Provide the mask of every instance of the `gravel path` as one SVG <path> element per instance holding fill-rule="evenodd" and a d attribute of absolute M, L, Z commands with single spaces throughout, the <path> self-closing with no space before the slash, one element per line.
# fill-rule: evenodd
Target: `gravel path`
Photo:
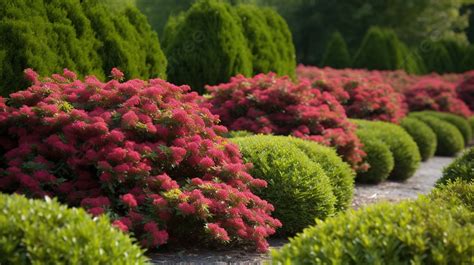
<path fill-rule="evenodd" d="M 362 206 L 380 201 L 390 201 L 394 202 L 406 199 L 414 199 L 420 194 L 424 194 L 429 193 L 434 186 L 436 182 L 442 175 L 442 169 L 452 162 L 454 158 L 435 157 L 426 162 L 422 163 L 416 174 L 411 178 L 405 182 L 393 182 L 389 181 L 376 185 L 356 185 L 353 207 L 358 208 Z M 216 251 L 195 249 L 191 250 L 176 251 L 168 253 L 151 254 L 150 257 L 154 264 L 211 264 L 215 265 L 234 264 L 261 264 L 269 258 L 269 254 L 261 254 L 240 249 L 236 250 Z M 279 248 L 287 242 L 287 239 L 270 239 L 269 242 L 272 248 Z"/>

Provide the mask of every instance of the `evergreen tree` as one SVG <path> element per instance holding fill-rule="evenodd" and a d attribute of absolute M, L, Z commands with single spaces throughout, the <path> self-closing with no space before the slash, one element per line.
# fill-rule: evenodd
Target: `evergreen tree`
<path fill-rule="evenodd" d="M 348 50 L 347 45 L 342 35 L 338 32 L 334 32 L 327 46 L 323 57 L 322 66 L 329 66 L 333 68 L 339 69 L 348 68 L 351 66 L 351 62 L 350 55 Z"/>
<path fill-rule="evenodd" d="M 169 27 L 176 29 L 176 32 L 166 31 L 167 36 L 163 38 L 168 42 L 164 44 L 166 54 L 169 60 L 168 75 L 169 80 L 174 83 L 190 85 L 196 91 L 203 92 L 205 85 L 213 85 L 229 81 L 230 77 L 240 74 L 248 76 L 252 75 L 252 57 L 238 16 L 230 4 L 217 0 L 199 0 L 184 14 L 182 19 L 171 20 L 174 25 Z"/>
<path fill-rule="evenodd" d="M 396 69 L 396 65 L 394 65 L 394 59 L 399 57 L 399 51 L 396 50 L 397 45 L 390 45 L 388 39 L 389 35 L 386 34 L 383 29 L 376 27 L 371 27 L 365 36 L 359 49 L 354 57 L 353 66 L 357 68 L 365 68 L 371 70 L 392 70 Z"/>
<path fill-rule="evenodd" d="M 423 48 L 420 53 L 425 63 L 426 69 L 428 72 L 447 73 L 454 72 L 454 65 L 449 53 L 445 47 L 441 42 L 427 41 L 423 46 Z"/>
<path fill-rule="evenodd" d="M 470 45 L 466 50 L 466 52 L 464 58 L 461 63 L 462 71 L 469 71 L 474 70 L 474 45 Z"/>
<path fill-rule="evenodd" d="M 462 72 L 462 62 L 466 53 L 467 49 L 467 47 L 458 41 L 454 39 L 446 39 L 441 41 L 441 43 L 447 51 L 448 52 L 450 57 L 453 64 L 453 69 L 451 69 L 455 72 Z"/>

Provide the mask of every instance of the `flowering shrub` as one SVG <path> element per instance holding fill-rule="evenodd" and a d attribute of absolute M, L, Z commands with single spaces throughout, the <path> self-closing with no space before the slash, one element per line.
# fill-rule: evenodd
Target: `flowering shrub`
<path fill-rule="evenodd" d="M 468 106 L 461 100 L 458 97 L 455 86 L 453 83 L 446 82 L 439 78 L 433 77 L 425 77 L 421 79 L 411 87 L 405 91 L 406 100 L 408 104 L 410 111 L 431 110 L 444 112 L 448 112 L 466 117 L 469 117 L 471 113 Z"/>
<path fill-rule="evenodd" d="M 461 100 L 462 100 L 467 104 L 471 111 L 474 111 L 474 71 L 469 71 L 471 72 L 466 73 L 465 78 L 464 80 L 460 82 L 457 88 L 457 91 Z"/>
<path fill-rule="evenodd" d="M 311 83 L 313 87 L 330 93 L 338 99 L 344 107 L 348 116 L 352 118 L 361 118 L 365 119 L 387 121 L 397 123 L 404 117 L 406 113 L 403 95 L 397 92 L 387 83 L 382 78 L 378 72 L 369 72 L 361 70 L 353 70 L 349 69 L 339 70 L 328 68 L 321 69 L 316 67 L 309 67 L 301 66 L 297 69 L 300 80 L 308 79 Z"/>
<path fill-rule="evenodd" d="M 0 191 L 5 192 L 18 192 L 32 197 L 57 196 L 61 201 L 73 206 L 82 206 L 92 215 L 108 214 L 120 230 L 133 232 L 144 246 L 151 248 L 167 243 L 168 239 L 179 242 L 184 236 L 186 241 L 205 240 L 212 243 L 232 241 L 254 243 L 261 252 L 267 248 L 266 237 L 274 233 L 280 222 L 270 216 L 273 206 L 252 193 L 252 188 L 260 188 L 266 185 L 265 181 L 253 178 L 247 171 L 249 166 L 243 163 L 238 148 L 219 135 L 227 131 L 225 127 L 217 125 L 217 117 L 212 114 L 196 93 L 188 93 L 189 86 L 178 87 L 159 79 L 146 81 L 133 80 L 122 83 L 118 81 L 124 74 L 114 69 L 113 76 L 117 79 L 103 84 L 94 77 L 87 77 L 84 82 L 77 80 L 75 74 L 67 70 L 63 74 L 40 80 L 35 72 L 27 69 L 26 74 L 34 84 L 26 90 L 11 94 L 9 99 L 0 99 L 0 147 L 4 153 L 3 162 L 0 167 Z"/>
<path fill-rule="evenodd" d="M 279 78 L 272 74 L 261 74 L 251 78 L 240 76 L 232 78 L 230 83 L 206 87 L 212 96 L 209 101 L 213 106 L 211 111 L 220 116 L 221 122 L 232 130 L 245 130 L 256 133 L 283 135 L 291 135 L 301 138 L 318 142 L 328 146 L 334 146 L 342 157 L 355 166 L 360 163 L 364 154 L 359 140 L 355 134 L 355 127 L 348 120 L 344 110 L 334 96 L 311 87 L 310 83 L 305 81 L 295 84 L 287 77 Z"/>

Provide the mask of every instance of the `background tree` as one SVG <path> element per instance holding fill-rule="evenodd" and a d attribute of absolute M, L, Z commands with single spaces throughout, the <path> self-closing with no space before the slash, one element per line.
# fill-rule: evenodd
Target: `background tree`
<path fill-rule="evenodd" d="M 334 32 L 326 48 L 321 65 L 324 66 L 329 66 L 333 68 L 339 69 L 348 68 L 351 66 L 351 58 L 348 50 L 347 45 L 343 37 L 339 32 Z"/>

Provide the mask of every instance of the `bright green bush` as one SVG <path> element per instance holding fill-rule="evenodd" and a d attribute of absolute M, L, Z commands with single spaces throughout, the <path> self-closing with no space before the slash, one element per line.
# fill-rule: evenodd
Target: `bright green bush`
<path fill-rule="evenodd" d="M 474 180 L 474 147 L 465 152 L 462 156 L 457 158 L 454 162 L 444 169 L 443 173 L 443 177 L 437 182 L 441 184 L 444 184 L 451 180 L 460 179 L 467 181 L 471 181 Z"/>
<path fill-rule="evenodd" d="M 437 140 L 436 135 L 430 127 L 423 122 L 413 118 L 406 117 L 401 121 L 400 125 L 404 128 L 417 144 L 422 160 L 425 161 L 434 156 L 436 150 L 437 144 Z"/>
<path fill-rule="evenodd" d="M 96 218 L 92 219 L 84 210 L 80 209 L 69 208 L 49 199 L 45 201 L 35 200 L 30 200 L 18 195 L 11 196 L 0 194 L 0 243 L 0 264 L 146 264 L 147 260 L 142 250 L 127 236 L 110 225 L 109 220 L 105 217 Z"/>
<path fill-rule="evenodd" d="M 394 158 L 394 168 L 389 177 L 390 179 L 397 180 L 405 180 L 411 177 L 419 167 L 421 159 L 420 153 L 415 141 L 410 136 L 403 128 L 397 125 L 385 122 L 360 120 L 353 120 L 361 131 L 369 130 L 373 134 L 375 138 L 380 140 L 388 146 Z"/>
<path fill-rule="evenodd" d="M 307 229 L 301 234 L 294 238 L 279 251 L 274 251 L 272 255 L 274 264 L 472 264 L 474 260 L 474 244 L 471 240 L 474 236 L 474 214 L 464 207 L 453 207 L 425 198 L 421 198 L 416 201 L 406 201 L 396 205 L 385 203 L 370 206 L 358 211 L 351 210 L 342 215 L 330 218 L 325 221 L 318 221 L 316 225 Z"/>
<path fill-rule="evenodd" d="M 225 137 L 227 138 L 231 138 L 244 137 L 253 136 L 254 134 L 250 132 L 246 131 L 229 131 Z"/>
<path fill-rule="evenodd" d="M 453 125 L 449 123 L 438 118 L 432 116 L 424 115 L 417 113 L 411 113 L 409 116 L 417 119 L 423 122 L 429 126 L 433 130 L 436 135 L 437 139 L 437 146 L 435 154 L 441 156 L 454 156 L 464 148 L 464 139 L 462 135 L 458 129 Z"/>
<path fill-rule="evenodd" d="M 331 183 L 333 192 L 336 197 L 336 201 L 335 205 L 336 211 L 341 211 L 347 209 L 351 204 L 354 191 L 354 180 L 355 174 L 350 165 L 343 161 L 341 157 L 338 156 L 336 151 L 329 147 L 323 146 L 313 141 L 301 140 L 303 139 L 292 137 L 277 137 L 279 140 L 289 142 L 295 145 L 308 156 L 309 159 L 320 165 L 328 177 Z"/>
<path fill-rule="evenodd" d="M 323 58 L 321 65 L 324 66 L 328 66 L 333 68 L 340 69 L 349 68 L 351 65 L 351 58 L 348 49 L 347 45 L 343 37 L 339 32 L 332 33 L 332 35 L 327 45 Z"/>
<path fill-rule="evenodd" d="M 378 183 L 383 181 L 387 179 L 394 168 L 395 163 L 393 155 L 389 148 L 387 144 L 380 140 L 379 140 L 377 135 L 373 133 L 368 130 L 358 130 L 357 135 L 363 144 L 364 145 L 363 150 L 367 154 L 364 160 L 369 166 L 368 171 L 361 171 L 357 172 L 356 181 L 362 183 Z"/>
<path fill-rule="evenodd" d="M 271 30 L 273 34 L 273 42 L 276 44 L 278 61 L 281 62 L 274 66 L 275 72 L 281 75 L 287 75 L 294 78 L 295 77 L 296 63 L 296 54 L 292 36 L 292 34 L 286 21 L 278 12 L 271 8 L 265 7 L 260 9 L 260 15 L 266 18 L 267 24 Z"/>
<path fill-rule="evenodd" d="M 446 204 L 451 205 L 455 207 L 461 205 L 467 208 L 472 212 L 474 212 L 474 180 L 472 179 L 468 181 L 458 179 L 454 181 L 449 181 L 445 184 L 439 183 L 436 189 L 433 190 L 429 196 L 433 200 L 439 200 Z"/>
<path fill-rule="evenodd" d="M 257 195 L 273 204 L 275 208 L 273 216 L 281 221 L 283 225 L 279 232 L 280 234 L 291 235 L 301 231 L 306 227 L 314 223 L 315 218 L 323 219 L 334 213 L 334 206 L 336 199 L 333 193 L 330 181 L 319 164 L 315 163 L 308 158 L 305 153 L 289 142 L 280 141 L 271 136 L 258 135 L 256 136 L 240 138 L 233 138 L 232 141 L 238 144 L 242 153 L 245 162 L 254 164 L 254 168 L 250 170 L 251 175 L 257 178 L 266 180 L 268 184 L 268 188 L 255 191 Z"/>
<path fill-rule="evenodd" d="M 181 85 L 186 84 L 191 86 L 195 91 L 203 92 L 205 85 L 214 85 L 229 81 L 230 77 L 240 74 L 248 76 L 252 75 L 252 56 L 245 38 L 240 20 L 234 9 L 231 5 L 219 0 L 199 0 L 180 18 L 171 20 L 172 26 L 167 26 L 174 30 L 167 29 L 163 40 L 167 40 L 163 45 L 169 64 L 167 73 L 170 82 Z"/>
<path fill-rule="evenodd" d="M 135 8 L 131 6 L 125 6 L 119 10 L 110 10 L 105 4 L 98 0 L 87 0 L 83 1 L 75 0 L 55 1 L 35 0 L 31 1 L 19 0 L 14 4 L 10 1 L 0 1 L 0 68 L 0 94 L 5 96 L 12 92 L 26 88 L 28 83 L 23 77 L 23 70 L 27 68 L 33 68 L 42 76 L 47 76 L 59 72 L 65 67 L 82 75 L 94 75 L 105 78 L 113 67 L 118 67 L 124 72 L 126 78 L 138 77 L 146 79 L 153 77 L 165 77 L 166 67 L 167 62 L 161 50 L 157 35 L 152 30 L 144 16 Z"/>
<path fill-rule="evenodd" d="M 419 115 L 430 115 L 445 121 L 448 122 L 453 125 L 460 131 L 463 136 L 464 140 L 465 143 L 469 143 L 471 140 L 473 136 L 473 132 L 471 127 L 467 119 L 461 116 L 449 113 L 430 111 L 422 111 L 424 112 L 419 112 Z"/>

